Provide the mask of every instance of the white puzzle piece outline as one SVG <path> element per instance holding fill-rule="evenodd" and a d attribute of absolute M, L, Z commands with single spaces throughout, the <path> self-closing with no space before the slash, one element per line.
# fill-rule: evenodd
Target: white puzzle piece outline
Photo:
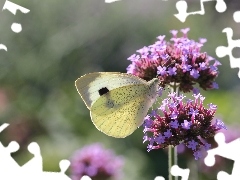
<path fill-rule="evenodd" d="M 228 27 L 224 29 L 223 30 L 222 32 L 226 33 L 228 45 L 228 47 L 222 46 L 218 46 L 215 51 L 217 56 L 220 58 L 221 58 L 228 55 L 229 57 L 230 63 L 230 67 L 233 68 L 239 68 L 240 70 L 240 58 L 237 58 L 233 57 L 232 52 L 233 48 L 238 47 L 240 48 L 240 39 L 233 40 L 232 38 L 233 36 L 233 32 L 232 28 Z M 239 69 L 238 76 L 240 79 L 240 71 Z"/>
<path fill-rule="evenodd" d="M 111 3 L 119 1 L 122 1 L 120 0 L 105 0 L 105 3 Z"/>
<path fill-rule="evenodd" d="M 16 15 L 17 10 L 18 10 L 23 13 L 25 14 L 30 12 L 30 10 L 19 5 L 11 2 L 11 1 L 6 0 L 4 5 L 2 9 L 3 10 L 1 11 L 6 10 L 10 11 L 12 14 Z M 22 25 L 18 23 L 14 22 L 13 24 L 12 22 L 11 29 L 12 31 L 16 33 L 20 33 L 22 30 Z"/>
<path fill-rule="evenodd" d="M 233 18 L 236 23 L 240 23 L 240 11 L 235 11 L 233 15 Z"/>
<path fill-rule="evenodd" d="M 2 49 L 6 51 L 7 51 L 7 47 L 3 44 L 0 44 L 0 51 Z"/>
<path fill-rule="evenodd" d="M 204 15 L 205 13 L 204 4 L 202 3 L 212 1 L 217 1 L 216 4 L 215 9 L 220 13 L 225 12 L 227 8 L 226 4 L 224 0 L 200 0 L 200 9 L 199 11 L 191 12 L 187 12 L 188 6 L 187 2 L 185 0 L 181 0 L 177 2 L 176 3 L 176 8 L 178 12 L 178 14 L 174 14 L 174 16 L 180 20 L 181 22 L 185 22 L 186 18 L 190 15 L 196 15 L 196 14 L 200 15 Z"/>
<path fill-rule="evenodd" d="M 0 167 L 1 171 L 0 175 L 0 179 L 10 179 L 8 180 L 16 179 L 33 180 L 31 179 L 40 180 L 56 180 L 54 179 L 63 180 L 71 180 L 65 173 L 67 169 L 68 169 L 70 165 L 70 161 L 68 160 L 61 160 L 59 164 L 60 170 L 60 172 L 49 172 L 43 171 L 43 165 L 41 153 L 39 145 L 35 142 L 30 143 L 28 146 L 28 150 L 34 157 L 22 166 L 21 166 L 12 158 L 11 153 L 18 151 L 20 147 L 18 143 L 14 141 L 11 141 L 7 147 L 4 147 L 0 141 Z M 1 125 L 0 128 L 0 132 L 1 132 L 10 124 L 4 123 L 6 124 Z"/>
<path fill-rule="evenodd" d="M 234 161 L 232 172 L 232 174 L 229 174 L 223 171 L 220 171 L 217 175 L 217 179 L 220 180 L 234 180 L 239 179 L 240 175 L 240 170 L 239 172 L 240 166 L 240 158 L 239 154 L 240 144 L 240 138 L 238 138 L 228 143 L 225 143 L 225 137 L 223 133 L 217 133 L 214 138 L 218 145 L 218 147 L 207 151 L 207 155 L 204 161 L 207 166 L 213 166 L 215 163 L 215 155 L 218 155 L 225 158 L 230 159 Z"/>
<path fill-rule="evenodd" d="M 190 169 L 186 168 L 188 169 L 183 169 L 181 168 L 177 165 L 173 165 L 171 168 L 170 172 L 173 176 L 177 176 L 182 177 L 181 180 L 188 180 L 190 172 Z M 165 180 L 165 178 L 161 176 L 156 176 L 154 180 Z"/>
<path fill-rule="evenodd" d="M 93 180 L 88 176 L 84 175 L 80 180 Z"/>

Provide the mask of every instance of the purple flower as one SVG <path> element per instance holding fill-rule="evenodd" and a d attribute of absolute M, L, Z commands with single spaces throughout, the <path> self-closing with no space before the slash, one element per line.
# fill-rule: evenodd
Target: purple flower
<path fill-rule="evenodd" d="M 193 155 L 194 155 L 195 159 L 196 160 L 197 160 L 203 156 L 201 155 L 200 151 L 195 151 Z"/>
<path fill-rule="evenodd" d="M 201 91 L 197 88 L 193 88 L 193 94 L 199 94 L 200 92 Z"/>
<path fill-rule="evenodd" d="M 184 37 L 186 37 L 188 32 L 189 30 L 190 32 L 190 28 L 184 28 L 186 29 L 181 29 L 181 31 L 184 35 Z"/>
<path fill-rule="evenodd" d="M 150 118 L 150 116 L 146 116 L 144 119 L 144 125 L 146 128 L 150 128 L 152 126 L 153 122 Z"/>
<path fill-rule="evenodd" d="M 211 144 L 207 143 L 206 144 L 205 142 L 204 147 L 206 151 L 210 149 L 211 148 Z"/>
<path fill-rule="evenodd" d="M 164 131 L 164 135 L 166 138 L 170 138 L 172 134 L 172 132 L 168 129 L 165 133 Z"/>
<path fill-rule="evenodd" d="M 211 89 L 219 89 L 219 87 L 217 83 L 215 82 L 213 82 L 211 87 L 213 88 Z"/>
<path fill-rule="evenodd" d="M 221 120 L 217 119 L 216 120 L 214 125 L 213 125 L 216 129 L 221 130 L 219 129 L 223 129 L 227 130 L 226 126 L 224 124 Z"/>
<path fill-rule="evenodd" d="M 206 38 L 205 38 L 199 38 L 199 43 L 203 44 L 208 41 L 207 40 Z"/>
<path fill-rule="evenodd" d="M 186 147 L 193 149 L 191 150 L 196 150 L 196 148 L 198 144 L 198 143 L 193 140 L 192 140 L 188 142 L 188 146 Z"/>
<path fill-rule="evenodd" d="M 175 30 L 169 31 L 173 34 L 170 42 L 164 41 L 165 35 L 157 37 L 158 41 L 151 45 L 145 46 L 137 51 L 138 55 L 134 54 L 134 55 L 127 58 L 133 63 L 127 67 L 127 73 L 133 74 L 139 77 L 148 81 L 158 76 L 160 82 L 160 86 L 164 87 L 173 83 L 179 83 L 179 90 L 183 92 L 189 92 L 193 90 L 195 84 L 199 84 L 200 87 L 205 90 L 217 88 L 214 82 L 216 77 L 218 76 L 217 66 L 221 64 L 217 61 L 210 61 L 214 59 L 205 52 L 201 52 L 201 48 L 206 41 L 206 39 L 201 39 L 197 42 L 188 38 L 187 33 L 191 29 L 187 28 L 180 31 L 183 33 L 182 37 L 177 37 L 179 31 Z"/>
<path fill-rule="evenodd" d="M 177 119 L 178 116 L 178 112 L 174 112 L 176 111 L 172 112 L 171 116 L 170 114 L 171 119 Z"/>
<path fill-rule="evenodd" d="M 147 141 L 149 141 L 149 139 L 147 135 L 144 135 L 143 139 L 143 143 Z"/>
<path fill-rule="evenodd" d="M 215 110 L 217 109 L 217 105 L 215 105 L 211 103 L 209 104 L 208 104 L 210 109 Z"/>
<path fill-rule="evenodd" d="M 196 79 L 200 76 L 198 70 L 194 69 L 193 68 L 190 72 L 190 74 L 192 77 Z"/>
<path fill-rule="evenodd" d="M 133 61 L 135 61 L 139 59 L 141 57 L 138 55 L 135 54 L 131 55 L 128 59 L 128 60 Z"/>
<path fill-rule="evenodd" d="M 207 69 L 206 63 L 204 62 L 200 63 L 199 62 L 200 70 L 204 70 Z"/>
<path fill-rule="evenodd" d="M 171 66 L 168 71 L 168 73 L 170 76 L 175 75 L 177 74 L 176 70 L 178 69 L 175 67 L 171 68 Z"/>
<path fill-rule="evenodd" d="M 161 144 L 165 142 L 165 137 L 160 134 L 158 134 L 160 135 L 155 138 L 156 143 Z"/>
<path fill-rule="evenodd" d="M 192 66 L 187 64 L 184 64 L 182 68 L 183 70 L 183 72 L 190 71 Z"/>
<path fill-rule="evenodd" d="M 171 121 L 170 124 L 171 127 L 176 129 L 177 127 L 178 129 L 178 125 L 179 125 L 177 120 L 173 120 L 175 121 Z"/>
<path fill-rule="evenodd" d="M 166 69 L 166 67 L 163 67 L 159 66 L 158 68 L 157 66 L 157 71 L 158 69 L 157 74 L 163 76 L 166 74 L 167 74 Z"/>
<path fill-rule="evenodd" d="M 165 35 L 161 35 L 156 38 L 160 41 L 163 41 L 165 37 Z"/>
<path fill-rule="evenodd" d="M 149 115 L 154 116 L 158 115 L 157 112 L 157 110 L 152 110 L 151 114 Z"/>
<path fill-rule="evenodd" d="M 141 54 L 148 54 L 149 50 L 149 48 L 145 46 L 144 47 L 136 51 L 137 52 Z"/>
<path fill-rule="evenodd" d="M 181 125 L 184 129 L 190 129 L 190 127 L 192 123 L 187 121 L 188 120 L 184 120 L 183 124 L 182 122 Z"/>
<path fill-rule="evenodd" d="M 77 180 L 81 179 L 82 176 L 86 175 L 96 180 L 101 178 L 104 179 L 108 179 L 110 178 L 115 180 L 121 178 L 121 170 L 123 166 L 123 158 L 115 155 L 111 150 L 104 149 L 101 144 L 97 143 L 94 144 L 86 146 L 81 149 L 77 150 L 73 155 L 71 159 L 71 177 L 73 180 Z"/>
<path fill-rule="evenodd" d="M 190 108 L 190 110 L 189 114 L 193 115 L 191 116 L 197 116 L 195 115 L 199 114 L 197 109 L 195 110 L 192 108 Z"/>
<path fill-rule="evenodd" d="M 213 72 L 218 70 L 219 69 L 215 66 L 211 65 L 210 67 L 210 71 L 212 71 Z"/>
<path fill-rule="evenodd" d="M 178 32 L 178 30 L 170 30 L 170 33 L 174 36 L 172 37 L 176 37 Z"/>
<path fill-rule="evenodd" d="M 203 149 L 207 150 L 210 146 L 206 139 L 213 137 L 220 129 L 224 129 L 226 128 L 222 121 L 216 120 L 215 124 L 212 123 L 217 107 L 212 104 L 209 105 L 209 108 L 203 106 L 203 102 L 205 98 L 201 94 L 197 94 L 193 95 L 194 100 L 185 101 L 185 96 L 181 95 L 179 96 L 175 93 L 170 93 L 167 98 L 162 101 L 163 103 L 158 110 L 154 116 L 151 114 L 147 116 L 146 121 L 143 125 L 144 129 L 144 133 L 148 135 L 148 138 L 143 138 L 147 141 L 151 142 L 149 146 L 148 151 L 155 149 L 164 148 L 168 147 L 170 145 L 175 146 L 180 144 L 184 144 L 193 151 L 196 159 L 200 157 L 199 151 Z M 152 123 L 147 122 L 152 120 Z"/>

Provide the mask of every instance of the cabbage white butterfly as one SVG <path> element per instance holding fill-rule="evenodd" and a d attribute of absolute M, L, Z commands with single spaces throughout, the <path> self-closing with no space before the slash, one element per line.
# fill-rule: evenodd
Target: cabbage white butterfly
<path fill-rule="evenodd" d="M 133 133 L 143 122 L 148 110 L 152 105 L 157 97 L 157 93 L 159 80 L 155 78 L 148 82 L 136 76 L 129 74 L 114 72 L 97 72 L 83 75 L 75 81 L 75 85 L 79 94 L 85 103 L 87 107 L 90 111 L 90 115 L 93 123 L 98 130 L 106 134 L 106 135 L 118 138 L 123 138 Z"/>

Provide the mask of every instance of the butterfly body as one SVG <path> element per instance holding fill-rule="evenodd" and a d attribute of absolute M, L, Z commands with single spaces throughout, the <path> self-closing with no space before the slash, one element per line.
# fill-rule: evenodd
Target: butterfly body
<path fill-rule="evenodd" d="M 157 78 L 154 79 L 148 82 L 140 78 L 133 75 L 129 74 L 110 72 L 97 72 L 84 75 L 76 80 L 75 84 L 78 91 L 83 100 L 90 111 L 91 118 L 93 123 L 97 129 L 106 134 L 113 137 L 119 138 L 123 138 L 133 133 L 143 122 L 148 110 L 154 102 L 157 96 L 158 84 L 159 82 Z"/>

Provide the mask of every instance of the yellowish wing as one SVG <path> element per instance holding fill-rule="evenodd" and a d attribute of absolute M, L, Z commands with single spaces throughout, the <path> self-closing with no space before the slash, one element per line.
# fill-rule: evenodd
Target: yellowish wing
<path fill-rule="evenodd" d="M 147 95 L 149 92 L 149 86 L 142 84 L 136 85 L 131 85 L 119 88 L 112 90 L 106 94 L 102 95 L 93 105 L 90 110 L 91 112 L 91 118 L 93 122 L 97 129 L 106 134 L 118 138 L 123 138 L 131 134 L 142 124 L 145 117 L 149 108 L 151 107 L 153 102 L 149 99 Z"/>
<path fill-rule="evenodd" d="M 87 74 L 83 76 L 82 76 L 75 81 L 75 85 L 80 95 L 88 108 L 89 109 L 90 109 L 94 102 L 101 96 L 99 92 L 102 88 L 106 88 L 109 91 L 124 86 L 136 84 L 146 84 L 148 83 L 144 80 L 140 78 L 133 75 L 129 74 L 114 72 L 96 72 L 94 73 Z"/>

